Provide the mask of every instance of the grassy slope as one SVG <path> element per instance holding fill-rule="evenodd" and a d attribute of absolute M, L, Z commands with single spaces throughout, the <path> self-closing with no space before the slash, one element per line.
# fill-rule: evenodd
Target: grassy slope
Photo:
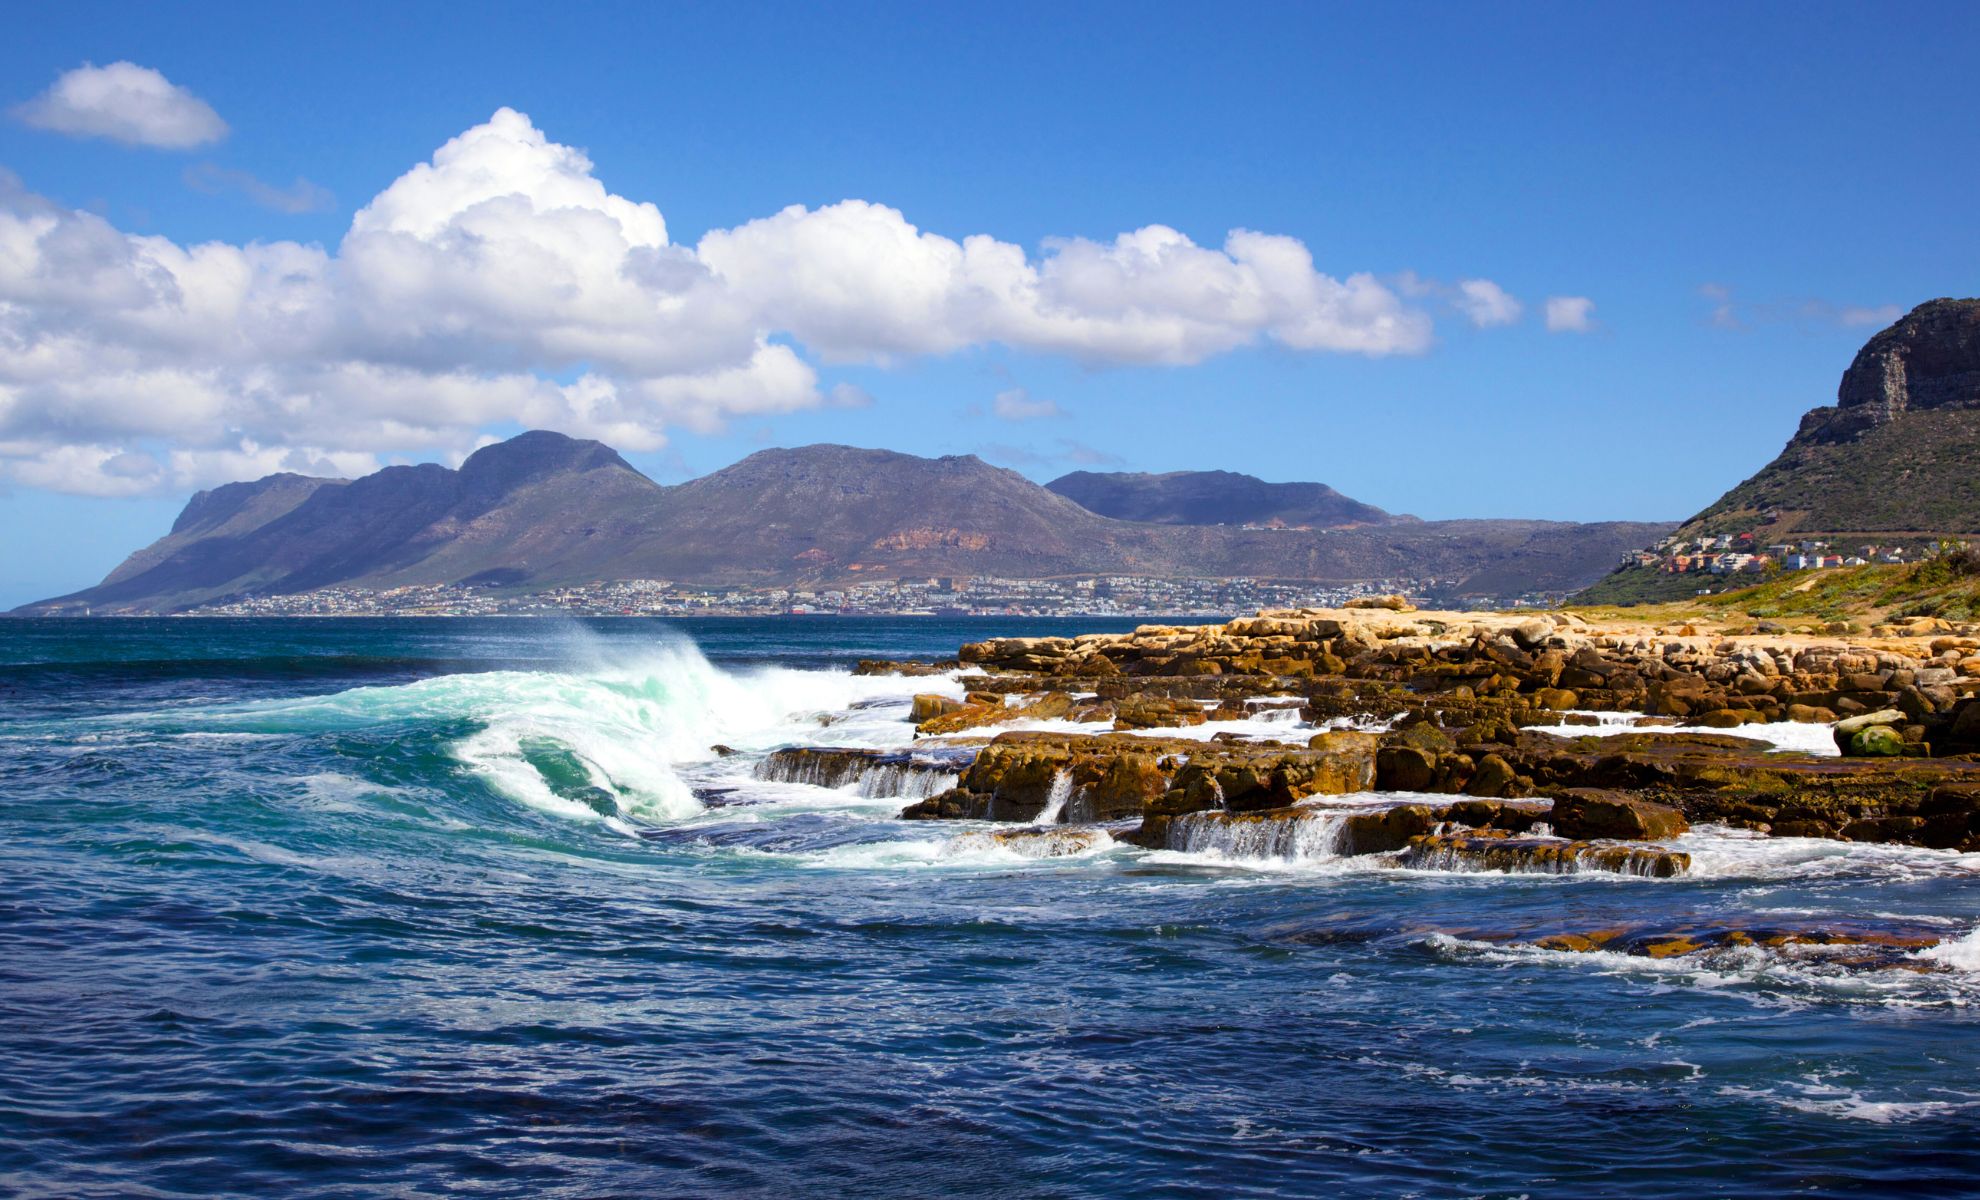
<path fill-rule="evenodd" d="M 1779 457 L 1683 526 L 1681 534 L 1732 533 L 1753 529 L 1766 539 L 1819 532 L 1960 534 L 1980 530 L 1980 434 L 1980 409 L 1912 412 L 1853 441 L 1839 444 L 1791 443 Z M 1760 524 L 1761 515 L 1769 510 L 1779 514 L 1774 525 Z"/>
<path fill-rule="evenodd" d="M 1680 621 L 1693 616 L 1720 622 L 1746 618 L 1796 625 L 1843 622 L 1862 627 L 1895 617 L 1929 615 L 1956 622 L 1980 621 L 1980 575 L 1963 573 L 1945 560 L 1903 565 L 1882 565 L 1787 573 L 1772 581 L 1725 593 L 1621 607 L 1627 600 L 1576 604 L 1585 615 L 1649 621 Z"/>

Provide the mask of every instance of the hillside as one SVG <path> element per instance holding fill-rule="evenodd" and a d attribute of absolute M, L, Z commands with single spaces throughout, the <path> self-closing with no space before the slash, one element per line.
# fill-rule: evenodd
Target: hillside
<path fill-rule="evenodd" d="M 1119 520 L 1172 525 L 1274 525 L 1289 528 L 1329 529 L 1414 521 L 1414 517 L 1396 517 L 1379 508 L 1351 499 L 1325 484 L 1306 482 L 1270 483 L 1250 475 L 1226 471 L 1194 471 L 1159 474 L 1080 472 L 1073 472 L 1047 483 L 1045 487 L 1093 512 Z"/>
<path fill-rule="evenodd" d="M 1940 299 L 1923 304 L 1869 340 L 1842 376 L 1836 404 L 1810 410 L 1780 455 L 1685 524 L 1680 535 L 1764 530 L 1769 536 L 1809 533 L 1980 533 L 1980 300 Z"/>
<path fill-rule="evenodd" d="M 1836 403 L 1806 412 L 1791 440 L 1775 459 L 1680 526 L 1675 535 L 1679 551 L 1697 550 L 1701 539 L 1739 539 L 1738 547 L 1751 553 L 1772 545 L 1818 542 L 1847 551 L 1861 545 L 1902 545 L 1913 551 L 1942 539 L 1957 539 L 1980 531 L 1980 299 L 1938 299 L 1921 305 L 1867 341 L 1841 376 Z M 1620 567 L 1575 598 L 1586 604 L 1648 604 L 1737 589 L 1752 577 L 1665 570 L 1675 561 L 1666 553 L 1661 565 Z"/>
<path fill-rule="evenodd" d="M 1883 623 L 1930 616 L 1953 622 L 1980 621 L 1980 556 L 1958 551 L 1921 562 L 1786 573 L 1768 581 L 1709 595 L 1660 600 L 1641 605 L 1582 602 L 1579 596 L 1575 608 L 1594 619 L 1613 617 L 1667 622 L 1708 621 L 1718 626 L 1767 623 L 1785 630 L 1819 631 L 1833 625 L 1863 632 Z"/>
<path fill-rule="evenodd" d="M 134 554 L 96 587 L 27 607 L 22 612 L 172 611 L 245 595 L 295 594 L 333 586 L 373 589 L 463 582 L 514 593 L 602 580 L 658 579 L 712 586 L 810 586 L 866 579 L 989 575 L 1021 579 L 1113 574 L 1159 577 L 1244 577 L 1338 583 L 1388 579 L 1439 579 L 1442 595 L 1487 597 L 1582 587 L 1619 555 L 1669 526 L 1518 521 L 1410 522 L 1321 532 L 1128 522 L 1099 515 L 1018 475 L 967 455 L 930 459 L 885 451 L 826 445 L 763 451 L 707 476 L 671 488 L 655 484 L 601 444 L 537 431 L 476 452 L 457 471 L 433 464 L 393 467 L 355 481 L 278 476 L 196 495 L 166 537 Z"/>

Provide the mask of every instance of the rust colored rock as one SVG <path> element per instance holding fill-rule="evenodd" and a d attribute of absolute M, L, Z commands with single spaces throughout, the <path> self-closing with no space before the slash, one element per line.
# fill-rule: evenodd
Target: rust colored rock
<path fill-rule="evenodd" d="M 916 694 L 911 701 L 910 720 L 917 725 L 934 718 L 958 711 L 964 707 L 962 703 L 948 697 L 937 694 Z"/>

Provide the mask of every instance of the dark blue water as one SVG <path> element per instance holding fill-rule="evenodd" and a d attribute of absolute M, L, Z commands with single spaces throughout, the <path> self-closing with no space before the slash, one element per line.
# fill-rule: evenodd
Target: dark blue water
<path fill-rule="evenodd" d="M 1437 874 L 1330 861 L 1254 862 L 1116 848 L 1038 861 L 983 846 L 973 827 L 892 821 L 901 801 L 749 779 L 761 752 L 789 742 L 899 743 L 910 692 L 951 681 L 855 680 L 844 671 L 858 657 L 938 656 L 986 634 L 1118 628 L 1106 622 L 785 619 L 768 621 L 0 622 L 0 1192 L 24 1195 L 450 1195 L 1545 1196 L 1969 1195 L 1980 1189 L 1980 1036 L 1975 860 L 1945 853 L 1692 835 L 1699 873 L 1680 881 Z M 1942 928 L 1949 948 L 1907 970 L 1866 971 L 1757 950 L 1662 963 L 1504 947 L 1524 932 L 1665 920 L 1816 922 L 1849 918 Z"/>

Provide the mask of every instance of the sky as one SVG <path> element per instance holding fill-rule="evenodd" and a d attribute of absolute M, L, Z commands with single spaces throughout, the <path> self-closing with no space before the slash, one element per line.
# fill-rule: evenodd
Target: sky
<path fill-rule="evenodd" d="M 528 427 L 600 438 L 663 484 L 712 471 L 765 447 L 836 441 L 929 455 L 975 454 L 1044 482 L 1069 470 L 1225 469 L 1329 484 L 1360 500 L 1427 518 L 1681 519 L 1771 458 L 1869 335 L 1917 302 L 1980 292 L 1980 130 L 1971 99 L 1980 7 L 1840 5 L 1142 4 L 873 5 L 43 5 L 14 10 L 0 52 L 0 608 L 84 587 L 168 527 L 193 491 L 283 470 L 350 475 L 397 462 L 447 461 Z"/>

